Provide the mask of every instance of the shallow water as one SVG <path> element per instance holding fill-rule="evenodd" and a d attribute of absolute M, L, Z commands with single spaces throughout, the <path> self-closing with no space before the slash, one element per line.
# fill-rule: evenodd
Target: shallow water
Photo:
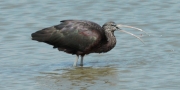
<path fill-rule="evenodd" d="M 17 1 L 11 0 L 0 0 L 0 42 L 0 89 L 3 90 L 74 90 L 98 90 L 100 89 L 107 90 L 111 89 L 116 90 L 180 90 L 180 54 L 179 56 L 180 48 L 180 43 L 179 41 L 180 35 L 179 25 L 180 19 L 179 11 L 180 1 L 176 0 L 165 1 L 163 0 L 150 1 L 136 0 L 123 0 L 117 1 L 113 0 L 93 1 L 92 0 L 80 1 L 76 0 L 72 1 L 68 0 L 64 1 L 38 0 L 21 0 Z M 52 46 L 34 41 L 31 40 L 31 33 L 32 33 L 43 28 L 58 24 L 60 20 L 64 20 L 67 19 L 77 19 L 90 20 L 100 24 L 101 25 L 108 21 L 113 21 L 117 23 L 129 25 L 141 28 L 150 34 L 148 35 L 141 32 L 125 28 L 121 28 L 140 36 L 145 42 L 145 46 L 137 39 L 127 34 L 116 31 L 115 34 L 117 38 L 117 43 L 115 48 L 108 53 L 100 54 L 91 54 L 84 57 L 84 67 L 78 67 L 76 68 L 72 67 L 73 62 L 76 57 L 72 55 L 64 53 L 52 48 Z"/>

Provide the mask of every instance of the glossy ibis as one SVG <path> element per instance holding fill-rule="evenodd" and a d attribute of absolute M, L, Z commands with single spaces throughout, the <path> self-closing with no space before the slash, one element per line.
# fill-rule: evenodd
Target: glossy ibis
<path fill-rule="evenodd" d="M 137 38 L 143 42 L 139 37 L 129 32 L 120 29 L 120 27 L 124 27 L 136 29 L 140 31 L 144 31 L 143 30 L 135 27 L 125 25 L 117 24 L 113 23 L 115 22 L 109 22 L 105 23 L 102 27 L 96 23 L 90 21 L 82 20 L 64 20 L 59 22 L 61 22 L 61 23 L 57 25 L 45 28 L 32 34 L 32 40 L 37 40 L 35 41 L 43 42 L 48 44 L 53 45 L 53 48 L 57 48 L 59 51 L 63 51 L 70 54 L 75 55 L 77 55 L 77 57 L 75 61 L 74 62 L 73 66 L 76 66 L 76 64 L 78 60 L 80 54 L 81 58 L 81 61 L 80 66 L 83 66 L 83 59 L 84 55 L 86 55 L 90 53 L 104 53 L 109 51 L 114 47 L 116 43 L 116 39 L 114 35 L 114 31 L 119 30 L 121 31 L 129 34 L 132 35 Z"/>

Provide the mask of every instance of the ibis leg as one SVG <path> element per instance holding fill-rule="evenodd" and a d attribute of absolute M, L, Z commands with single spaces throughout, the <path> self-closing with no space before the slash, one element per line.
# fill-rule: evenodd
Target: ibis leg
<path fill-rule="evenodd" d="M 77 66 L 78 58 L 79 60 L 79 56 L 78 54 L 74 62 L 73 66 Z"/>
<path fill-rule="evenodd" d="M 80 66 L 83 66 L 83 61 L 84 55 L 81 55 L 81 61 Z"/>

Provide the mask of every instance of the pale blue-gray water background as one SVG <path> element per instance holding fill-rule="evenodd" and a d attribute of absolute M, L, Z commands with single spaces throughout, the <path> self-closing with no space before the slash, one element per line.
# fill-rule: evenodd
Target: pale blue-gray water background
<path fill-rule="evenodd" d="M 0 90 L 102 90 L 176 90 L 180 89 L 180 31 L 180 0 L 82 0 L 26 0 L 0 0 Z M 115 33 L 117 40 L 116 47 L 108 53 L 100 54 L 91 54 L 85 57 L 83 68 L 79 67 L 75 68 L 72 65 L 76 57 L 72 55 L 61 52 L 49 45 L 31 40 L 31 33 L 47 27 L 59 24 L 59 20 L 76 19 L 93 21 L 101 25 L 108 21 L 113 21 L 117 23 L 138 27 L 146 31 L 149 35 L 144 34 L 143 32 L 132 30 L 133 29 L 121 28 L 140 36 L 145 41 L 145 46 L 137 39 L 127 34 L 117 31 Z"/>

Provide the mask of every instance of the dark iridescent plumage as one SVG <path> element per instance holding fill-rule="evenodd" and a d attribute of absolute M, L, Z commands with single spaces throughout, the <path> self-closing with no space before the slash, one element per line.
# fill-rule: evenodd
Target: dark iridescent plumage
<path fill-rule="evenodd" d="M 116 43 L 116 39 L 114 35 L 114 31 L 117 29 L 119 29 L 114 22 L 109 22 L 105 23 L 102 27 L 95 23 L 90 21 L 80 20 L 64 20 L 58 25 L 57 25 L 43 29 L 34 33 L 32 33 L 32 40 L 35 40 L 40 42 L 44 42 L 48 44 L 53 45 L 54 48 L 58 48 L 59 51 L 63 51 L 72 54 L 76 54 L 77 56 L 77 58 L 74 64 L 75 67 L 78 59 L 79 55 L 81 55 L 81 65 L 83 65 L 83 59 L 84 55 L 91 53 L 100 53 L 107 52 L 112 49 L 115 45 Z"/>

